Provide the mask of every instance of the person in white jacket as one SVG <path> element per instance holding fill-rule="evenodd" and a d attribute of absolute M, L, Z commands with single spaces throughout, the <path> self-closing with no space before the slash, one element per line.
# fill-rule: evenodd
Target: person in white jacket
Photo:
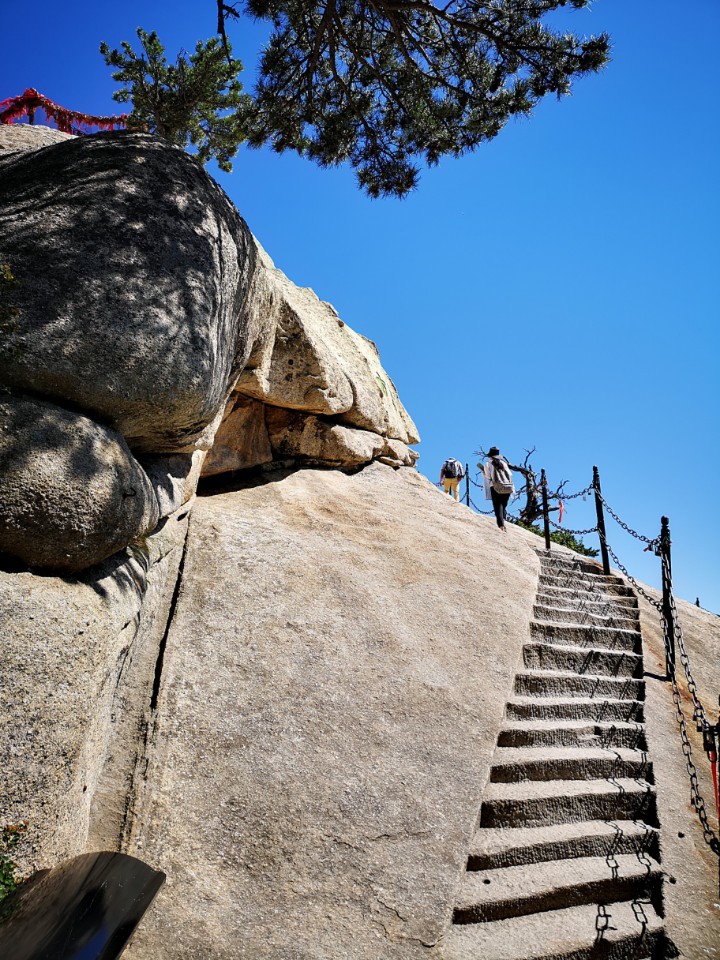
<path fill-rule="evenodd" d="M 478 464 L 483 471 L 486 491 L 489 489 L 498 528 L 504 533 L 506 533 L 507 506 L 511 495 L 515 492 L 512 480 L 512 473 L 508 462 L 500 453 L 499 448 L 492 446 L 488 452 L 488 460 L 484 465 Z"/>

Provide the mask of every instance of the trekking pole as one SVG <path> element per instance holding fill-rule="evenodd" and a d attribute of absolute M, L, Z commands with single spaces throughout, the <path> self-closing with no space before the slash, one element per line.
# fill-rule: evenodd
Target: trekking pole
<path fill-rule="evenodd" d="M 599 535 L 604 574 L 608 576 L 610 572 L 609 555 L 606 540 L 606 534 L 601 495 L 599 472 L 597 466 L 593 466 L 593 486 L 595 494 L 595 499 L 597 519 L 597 527 Z"/>
<path fill-rule="evenodd" d="M 546 472 L 542 468 L 541 475 L 542 505 L 545 543 L 545 549 L 550 552 L 551 546 L 550 536 L 549 515 L 547 493 L 547 485 Z"/>
<path fill-rule="evenodd" d="M 661 521 L 660 548 L 662 575 L 662 608 L 665 625 L 666 667 L 666 679 L 670 679 L 674 675 L 675 667 L 675 626 L 671 600 L 672 594 L 671 561 L 671 542 L 668 517 L 662 516 Z"/>
<path fill-rule="evenodd" d="M 469 468 L 469 464 L 466 463 L 465 468 L 466 489 L 465 496 L 466 505 L 470 508 L 470 487 Z"/>

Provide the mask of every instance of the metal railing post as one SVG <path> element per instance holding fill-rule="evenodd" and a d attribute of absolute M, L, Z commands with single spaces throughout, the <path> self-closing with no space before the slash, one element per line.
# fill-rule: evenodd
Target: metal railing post
<path fill-rule="evenodd" d="M 466 489 L 465 496 L 466 505 L 470 508 L 470 487 L 469 468 L 469 464 L 466 463 L 465 468 Z"/>
<path fill-rule="evenodd" d="M 661 519 L 660 551 L 662 570 L 662 608 L 665 624 L 666 670 L 667 679 L 674 675 L 675 669 L 675 625 L 671 602 L 672 592 L 671 549 L 671 541 L 669 527 L 669 519 L 663 515 Z"/>
<path fill-rule="evenodd" d="M 598 533 L 599 535 L 604 574 L 608 576 L 610 572 L 609 555 L 606 540 L 606 534 L 602 502 L 600 495 L 601 493 L 599 473 L 597 466 L 593 466 L 593 486 L 595 494 Z"/>
<path fill-rule="evenodd" d="M 547 483 L 546 472 L 542 468 L 541 473 L 542 507 L 545 542 L 545 550 L 550 551 L 551 547 L 548 504 L 547 491 Z"/>

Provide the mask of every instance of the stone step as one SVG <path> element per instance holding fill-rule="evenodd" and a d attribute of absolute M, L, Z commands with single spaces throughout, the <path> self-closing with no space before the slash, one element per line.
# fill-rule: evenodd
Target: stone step
<path fill-rule="evenodd" d="M 643 661 L 641 656 L 628 651 L 616 651 L 597 648 L 578 647 L 542 642 L 533 642 L 523 645 L 523 662 L 526 667 L 533 670 L 557 670 L 577 673 L 581 675 L 590 674 L 617 677 L 621 676 L 640 678 L 643 674 Z"/>
<path fill-rule="evenodd" d="M 632 749 L 646 749 L 646 739 L 643 725 L 636 722 L 591 722 L 576 720 L 550 720 L 505 721 L 498 738 L 498 747 L 590 746 L 617 747 Z"/>
<path fill-rule="evenodd" d="M 622 615 L 622 611 L 610 613 L 606 612 L 597 613 L 587 608 L 566 609 L 558 606 L 543 604 L 534 604 L 533 615 L 537 620 L 558 623 L 570 623 L 576 625 L 595 625 L 603 627 L 613 627 L 630 630 L 639 631 L 639 618 L 631 618 Z"/>
<path fill-rule="evenodd" d="M 640 858 L 631 853 L 604 857 L 576 858 L 481 871 L 466 872 L 461 881 L 453 916 L 454 923 L 479 923 L 585 904 L 603 904 L 634 898 L 651 901 L 657 913 L 662 909 L 662 870 L 657 862 L 645 854 Z"/>
<path fill-rule="evenodd" d="M 643 702 L 630 700 L 598 699 L 579 697 L 523 697 L 517 696 L 506 704 L 506 719 L 511 720 L 579 720 L 601 722 L 605 723 L 619 721 L 626 723 L 643 721 Z"/>
<path fill-rule="evenodd" d="M 536 602 L 559 602 L 563 604 L 573 603 L 582 604 L 596 604 L 600 606 L 605 606 L 609 605 L 624 609 L 639 609 L 638 600 L 634 595 L 621 595 L 617 594 L 607 595 L 601 595 L 586 591 L 568 588 L 546 586 L 539 586 L 536 596 Z"/>
<path fill-rule="evenodd" d="M 514 691 L 518 696 L 551 697 L 577 697 L 595 699 L 634 700 L 645 700 L 645 680 L 628 677 L 610 677 L 605 675 L 581 674 L 574 672 L 563 672 L 555 670 L 538 670 L 519 673 L 515 676 Z"/>
<path fill-rule="evenodd" d="M 595 647 L 610 650 L 625 650 L 641 654 L 641 635 L 638 631 L 587 625 L 579 626 L 545 622 L 534 620 L 530 622 L 530 633 L 533 640 L 550 641 L 556 644 L 565 644 L 582 647 Z"/>
<path fill-rule="evenodd" d="M 597 578 L 577 578 L 569 576 L 559 576 L 552 574 L 545 574 L 541 572 L 538 579 L 538 592 L 544 592 L 547 588 L 554 589 L 564 589 L 580 595 L 588 595 L 598 598 L 605 598 L 613 596 L 630 597 L 634 595 L 632 589 L 619 580 L 613 581 Z"/>
<path fill-rule="evenodd" d="M 653 783 L 652 766 L 645 751 L 622 748 L 579 747 L 497 747 L 494 754 L 490 774 L 490 782 L 501 783 L 528 781 L 608 779 L 616 777 L 623 778 L 641 778 Z"/>
<path fill-rule="evenodd" d="M 623 820 L 641 820 L 653 827 L 657 825 L 655 789 L 645 781 L 626 778 L 617 778 L 610 780 L 573 780 L 527 781 L 516 783 L 488 783 L 481 804 L 479 827 L 542 826 L 552 824 L 602 819 Z"/>
<path fill-rule="evenodd" d="M 568 581 L 567 585 L 581 584 L 593 586 L 627 586 L 625 581 L 622 577 L 612 574 L 594 573 L 581 571 L 568 567 L 549 567 L 541 566 L 539 577 L 541 581 L 545 579 L 554 579 L 560 581 Z"/>
<path fill-rule="evenodd" d="M 609 903 L 601 907 L 596 904 L 571 907 L 479 924 L 452 925 L 443 942 L 443 960 L 596 960 L 664 960 L 678 955 L 668 943 L 661 918 L 650 902 L 635 900 Z"/>
<path fill-rule="evenodd" d="M 602 565 L 598 562 L 578 557 L 565 556 L 558 554 L 543 552 L 538 555 L 540 556 L 541 570 L 550 569 L 554 569 L 569 570 L 596 575 L 603 575 Z"/>
<path fill-rule="evenodd" d="M 610 821 L 594 820 L 585 822 L 563 823 L 540 827 L 500 828 L 482 828 L 477 831 L 471 844 L 467 866 L 468 870 L 483 870 L 580 857 L 593 857 L 623 854 L 647 855 L 659 860 L 659 831 L 638 821 Z"/>

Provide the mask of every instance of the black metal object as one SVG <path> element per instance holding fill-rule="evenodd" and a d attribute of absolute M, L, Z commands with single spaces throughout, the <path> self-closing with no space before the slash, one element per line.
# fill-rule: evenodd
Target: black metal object
<path fill-rule="evenodd" d="M 609 557 L 606 539 L 606 534 L 601 493 L 599 473 L 597 466 L 593 466 L 593 487 L 595 495 L 595 499 L 597 519 L 597 529 L 599 535 L 604 574 L 609 576 L 610 570 Z"/>
<path fill-rule="evenodd" d="M 110 852 L 99 852 L 81 855 L 54 868 L 36 874 L 20 886 L 15 893 L 0 903 L 0 959 L 5 960 L 115 960 L 123 951 L 139 922 L 164 882 L 165 875 L 132 856 Z"/>
<path fill-rule="evenodd" d="M 662 574 L 662 610 L 665 627 L 666 667 L 666 678 L 668 679 L 675 674 L 675 624 L 672 600 L 671 542 L 668 517 L 662 516 L 661 521 L 661 531 L 659 540 Z"/>
<path fill-rule="evenodd" d="M 466 463 L 465 468 L 466 489 L 465 496 L 466 505 L 469 507 L 470 505 L 470 485 L 469 468 L 469 464 Z"/>
<path fill-rule="evenodd" d="M 545 549 L 550 552 L 551 546 L 547 489 L 546 471 L 542 468 L 541 473 L 542 507 L 545 542 Z"/>

